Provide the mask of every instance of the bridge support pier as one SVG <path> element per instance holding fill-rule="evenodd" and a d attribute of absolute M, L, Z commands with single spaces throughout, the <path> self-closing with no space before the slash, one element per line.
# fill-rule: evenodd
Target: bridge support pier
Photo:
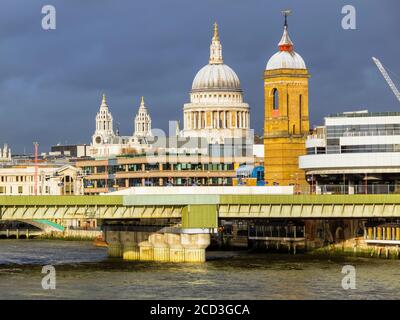
<path fill-rule="evenodd" d="M 177 234 L 166 233 L 165 236 L 165 240 L 169 247 L 169 256 L 170 262 L 180 263 L 185 261 L 185 250 L 181 243 L 181 235 Z"/>
<path fill-rule="evenodd" d="M 144 241 L 139 243 L 139 252 L 140 252 L 139 256 L 139 260 L 144 261 L 153 261 L 154 259 L 154 248 L 152 243 L 148 241 Z"/>
<path fill-rule="evenodd" d="M 125 260 L 168 262 L 180 263 L 184 262 L 195 263 L 201 263 L 206 261 L 205 251 L 210 243 L 210 233 L 199 234 L 181 233 L 152 233 L 136 231 L 107 231 L 106 237 L 108 244 L 108 252 L 110 257 L 121 257 Z"/>
<path fill-rule="evenodd" d="M 137 241 L 137 234 L 132 232 L 120 232 L 120 236 L 122 247 L 122 258 L 125 260 L 139 260 L 140 253 L 139 252 L 139 247 Z"/>
<path fill-rule="evenodd" d="M 195 262 L 193 263 L 201 262 L 205 262 L 205 251 L 206 247 L 210 244 L 210 234 L 181 234 L 181 242 L 184 248 L 184 256 L 185 262 Z"/>
<path fill-rule="evenodd" d="M 110 257 L 122 257 L 122 248 L 120 240 L 120 232 L 118 231 L 108 231 L 106 237 L 107 235 L 108 249 L 108 253 Z"/>

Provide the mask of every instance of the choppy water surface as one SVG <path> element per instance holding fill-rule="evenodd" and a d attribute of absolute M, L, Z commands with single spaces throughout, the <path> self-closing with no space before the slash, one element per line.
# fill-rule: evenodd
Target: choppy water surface
<path fill-rule="evenodd" d="M 0 299 L 164 299 L 400 299 L 400 261 L 345 257 L 340 257 L 332 259 L 305 255 L 292 256 L 280 254 L 252 254 L 245 252 L 207 252 L 208 263 L 202 264 L 172 264 L 133 262 L 125 262 L 108 258 L 106 248 L 96 248 L 89 242 L 29 240 L 0 240 Z M 54 264 L 57 272 L 57 290 L 43 290 L 41 286 L 42 276 L 42 265 Z M 345 264 L 355 265 L 357 274 L 356 290 L 343 290 L 341 284 L 344 275 L 340 272 Z"/>

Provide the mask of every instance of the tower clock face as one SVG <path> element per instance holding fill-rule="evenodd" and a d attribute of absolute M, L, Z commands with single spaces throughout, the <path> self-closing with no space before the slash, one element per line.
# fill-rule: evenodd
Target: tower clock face
<path fill-rule="evenodd" d="M 102 140 L 100 136 L 98 136 L 95 138 L 95 142 L 98 144 L 100 144 Z"/>

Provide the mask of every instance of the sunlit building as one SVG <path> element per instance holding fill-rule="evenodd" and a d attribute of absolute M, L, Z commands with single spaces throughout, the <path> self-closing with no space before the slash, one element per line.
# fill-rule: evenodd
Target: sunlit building
<path fill-rule="evenodd" d="M 84 175 L 84 194 L 98 194 L 126 189 L 131 187 L 146 186 L 195 186 L 199 185 L 208 186 L 231 186 L 236 175 L 236 170 L 240 164 L 252 162 L 254 160 L 246 157 L 210 157 L 206 155 L 165 154 L 152 156 L 146 155 L 141 155 L 129 157 L 117 157 L 105 159 L 80 160 L 76 162 L 76 166 L 81 169 Z"/>
<path fill-rule="evenodd" d="M 298 158 L 306 153 L 305 146 L 305 141 L 309 131 L 308 96 L 308 80 L 310 76 L 304 60 L 294 49 L 294 45 L 289 36 L 287 24 L 285 20 L 283 35 L 278 45 L 279 51 L 269 59 L 264 72 L 264 89 L 265 111 L 264 134 L 265 158 L 264 162 L 265 168 L 265 180 L 268 185 L 296 185 L 305 184 L 304 170 L 299 169 Z"/>
<path fill-rule="evenodd" d="M 0 195 L 83 195 L 83 180 L 79 169 L 70 165 L 57 166 L 57 165 L 42 164 L 38 165 L 37 174 L 36 174 L 35 165 L 27 165 L 5 166 L 0 168 Z"/>
<path fill-rule="evenodd" d="M 317 127 L 312 134 L 306 140 L 307 155 L 300 156 L 300 168 L 305 170 L 308 182 L 316 189 L 317 193 L 385 193 L 400 192 L 400 112 L 387 112 L 373 113 L 367 111 L 347 112 L 325 117 L 325 126 Z"/>

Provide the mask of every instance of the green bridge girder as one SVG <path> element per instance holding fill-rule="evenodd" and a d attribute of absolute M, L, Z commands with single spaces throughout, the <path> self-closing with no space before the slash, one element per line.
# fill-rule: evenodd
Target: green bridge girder
<path fill-rule="evenodd" d="M 103 219 L 172 218 L 182 218 L 182 227 L 191 228 L 213 228 L 217 227 L 218 218 L 361 218 L 388 217 L 400 217 L 400 195 L 140 195 L 118 196 L 106 195 L 102 196 L 0 196 L 0 219 L 5 220 L 64 219 L 82 218 Z"/>

